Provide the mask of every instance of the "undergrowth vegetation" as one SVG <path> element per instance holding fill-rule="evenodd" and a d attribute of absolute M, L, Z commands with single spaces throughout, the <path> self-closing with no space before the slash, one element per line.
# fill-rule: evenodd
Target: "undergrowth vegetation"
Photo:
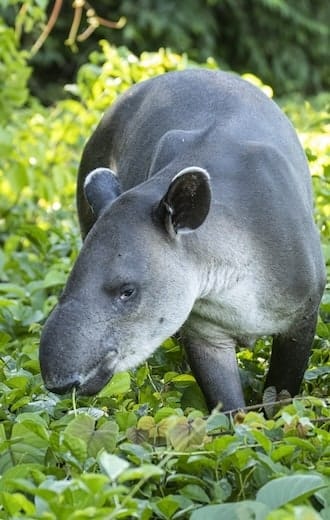
<path fill-rule="evenodd" d="M 272 86 L 278 96 L 298 90 L 306 94 L 329 88 L 329 28 L 330 4 L 323 0 L 303 0 L 299 2 L 290 0 L 193 0 L 186 2 L 151 0 L 80 0 L 72 3 L 59 0 L 2 0 L 3 15 L 9 24 L 13 26 L 23 48 L 32 51 L 34 72 L 30 84 L 39 97 L 49 103 L 60 94 L 59 88 L 53 88 L 71 80 L 77 69 L 77 65 L 85 63 L 90 52 L 97 48 L 97 42 L 103 38 L 118 46 L 126 46 L 138 55 L 146 49 L 154 51 L 164 46 L 178 53 L 185 53 L 192 59 L 200 63 L 212 56 L 222 68 L 243 72 L 252 72 Z M 41 35 L 47 21 L 48 28 L 46 41 Z"/>
<path fill-rule="evenodd" d="M 92 54 L 89 62 L 80 69 L 76 84 L 67 87 L 67 98 L 46 109 L 29 95 L 26 85 L 29 73 L 24 56 L 16 50 L 12 30 L 3 28 L 0 35 L 10 56 L 0 74 L 2 84 L 0 142 L 0 274 L 0 518 L 61 519 L 205 519 L 325 520 L 330 518 L 329 384 L 330 292 L 325 293 L 312 354 L 300 397 L 287 404 L 270 419 L 265 419 L 258 407 L 232 417 L 217 411 L 208 416 L 203 399 L 176 340 L 167 340 L 150 360 L 135 371 L 118 374 L 95 398 L 68 397 L 60 398 L 47 392 L 43 386 L 38 365 L 38 348 L 41 326 L 54 304 L 80 248 L 80 243 L 74 199 L 76 173 L 83 145 L 104 110 L 131 84 L 157 74 L 190 66 L 186 59 L 170 52 L 146 53 L 138 58 L 124 49 L 116 49 L 103 42 L 101 50 Z M 330 96 L 324 94 L 307 101 L 292 97 L 282 101 L 282 107 L 290 116 L 299 132 L 311 166 L 315 195 L 315 218 L 321 234 L 329 273 L 330 257 L 330 175 L 328 130 Z M 269 339 L 258 341 L 254 350 L 241 350 L 238 355 L 248 404 L 260 402 L 270 346 Z"/>

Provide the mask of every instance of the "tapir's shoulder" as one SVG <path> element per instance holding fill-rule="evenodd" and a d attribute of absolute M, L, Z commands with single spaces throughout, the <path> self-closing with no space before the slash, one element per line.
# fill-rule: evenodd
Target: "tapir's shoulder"
<path fill-rule="evenodd" d="M 119 154 L 123 151 L 127 152 L 128 148 L 141 146 L 142 150 L 153 150 L 167 132 L 178 130 L 194 132 L 209 128 L 207 138 L 208 144 L 216 142 L 221 143 L 227 136 L 235 143 L 239 144 L 248 140 L 253 140 L 287 147 L 287 142 L 297 141 L 292 126 L 279 107 L 258 88 L 233 73 L 195 68 L 167 73 L 141 82 L 128 89 L 114 104 L 105 115 L 96 132 L 95 139 L 110 142 Z M 205 139 L 199 139 L 194 146 L 205 145 Z"/>

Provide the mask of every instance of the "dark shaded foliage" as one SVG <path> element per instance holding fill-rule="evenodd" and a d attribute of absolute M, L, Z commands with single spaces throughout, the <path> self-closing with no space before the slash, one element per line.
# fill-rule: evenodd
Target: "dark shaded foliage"
<path fill-rule="evenodd" d="M 73 12 L 70 2 L 64 2 L 61 12 L 54 29 L 39 53 L 31 60 L 34 70 L 31 81 L 32 90 L 46 102 L 51 102 L 58 93 L 54 94 L 54 86 L 72 81 L 80 65 L 85 62 L 89 53 L 97 48 L 97 41 L 103 38 L 118 46 L 125 45 L 137 55 L 144 51 L 154 51 L 161 47 L 170 48 L 175 52 L 184 53 L 197 62 L 202 62 L 212 55 L 221 67 L 243 72 L 252 72 L 273 87 L 276 95 L 299 90 L 306 94 L 314 93 L 329 86 L 330 70 L 328 57 L 330 8 L 330 3 L 322 0 L 254 0 L 191 0 L 184 2 L 153 0 L 124 0 L 120 2 L 113 0 L 98 0 L 91 3 L 98 15 L 111 20 L 117 20 L 123 15 L 128 21 L 122 30 L 113 30 L 100 26 L 86 41 L 79 43 L 79 53 L 73 53 L 65 44 L 72 21 Z M 36 25 L 37 30 L 24 35 L 23 45 L 29 49 L 40 31 Z M 6 9 L 7 20 L 13 21 L 18 9 L 17 2 L 12 2 L 17 6 Z M 86 28 L 86 19 L 81 25 L 81 32 Z M 52 1 L 47 8 L 52 8 Z"/>

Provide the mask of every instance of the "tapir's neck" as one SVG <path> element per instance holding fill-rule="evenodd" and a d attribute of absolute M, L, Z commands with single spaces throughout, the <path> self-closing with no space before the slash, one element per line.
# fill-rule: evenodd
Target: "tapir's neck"
<path fill-rule="evenodd" d="M 193 166 L 206 167 L 200 164 L 204 141 L 212 130 L 214 124 L 213 120 L 204 122 L 203 127 L 189 130 L 176 129 L 168 131 L 161 137 L 153 154 L 148 173 L 148 177 L 164 175 L 171 178 L 180 170 Z"/>
<path fill-rule="evenodd" d="M 208 263 L 200 274 L 198 299 L 201 299 L 218 296 L 234 287 L 245 275 L 245 270 L 239 270 L 239 267 L 233 264 L 225 263 L 220 264 L 215 260 L 210 259 L 209 263 Z"/>

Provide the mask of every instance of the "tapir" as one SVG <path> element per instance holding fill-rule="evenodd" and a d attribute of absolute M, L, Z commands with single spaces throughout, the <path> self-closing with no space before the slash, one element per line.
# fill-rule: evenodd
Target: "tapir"
<path fill-rule="evenodd" d="M 236 346 L 251 346 L 260 337 L 273 336 L 273 343 L 265 386 L 287 391 L 293 396 L 299 392 L 314 336 L 319 305 L 325 282 L 325 272 L 318 232 L 314 223 L 310 174 L 304 153 L 293 126 L 275 103 L 256 87 L 231 73 L 196 68 L 164 74 L 135 85 L 123 94 L 105 114 L 84 148 L 78 174 L 77 203 L 83 245 L 59 301 L 43 328 L 40 350 L 41 371 L 46 387 L 52 392 L 63 394 L 75 388 L 83 395 L 93 395 L 102 389 L 114 373 L 136 367 L 150 356 L 164 340 L 178 332 L 192 371 L 210 409 L 220 404 L 224 410 L 235 410 L 245 406 L 236 355 Z"/>

